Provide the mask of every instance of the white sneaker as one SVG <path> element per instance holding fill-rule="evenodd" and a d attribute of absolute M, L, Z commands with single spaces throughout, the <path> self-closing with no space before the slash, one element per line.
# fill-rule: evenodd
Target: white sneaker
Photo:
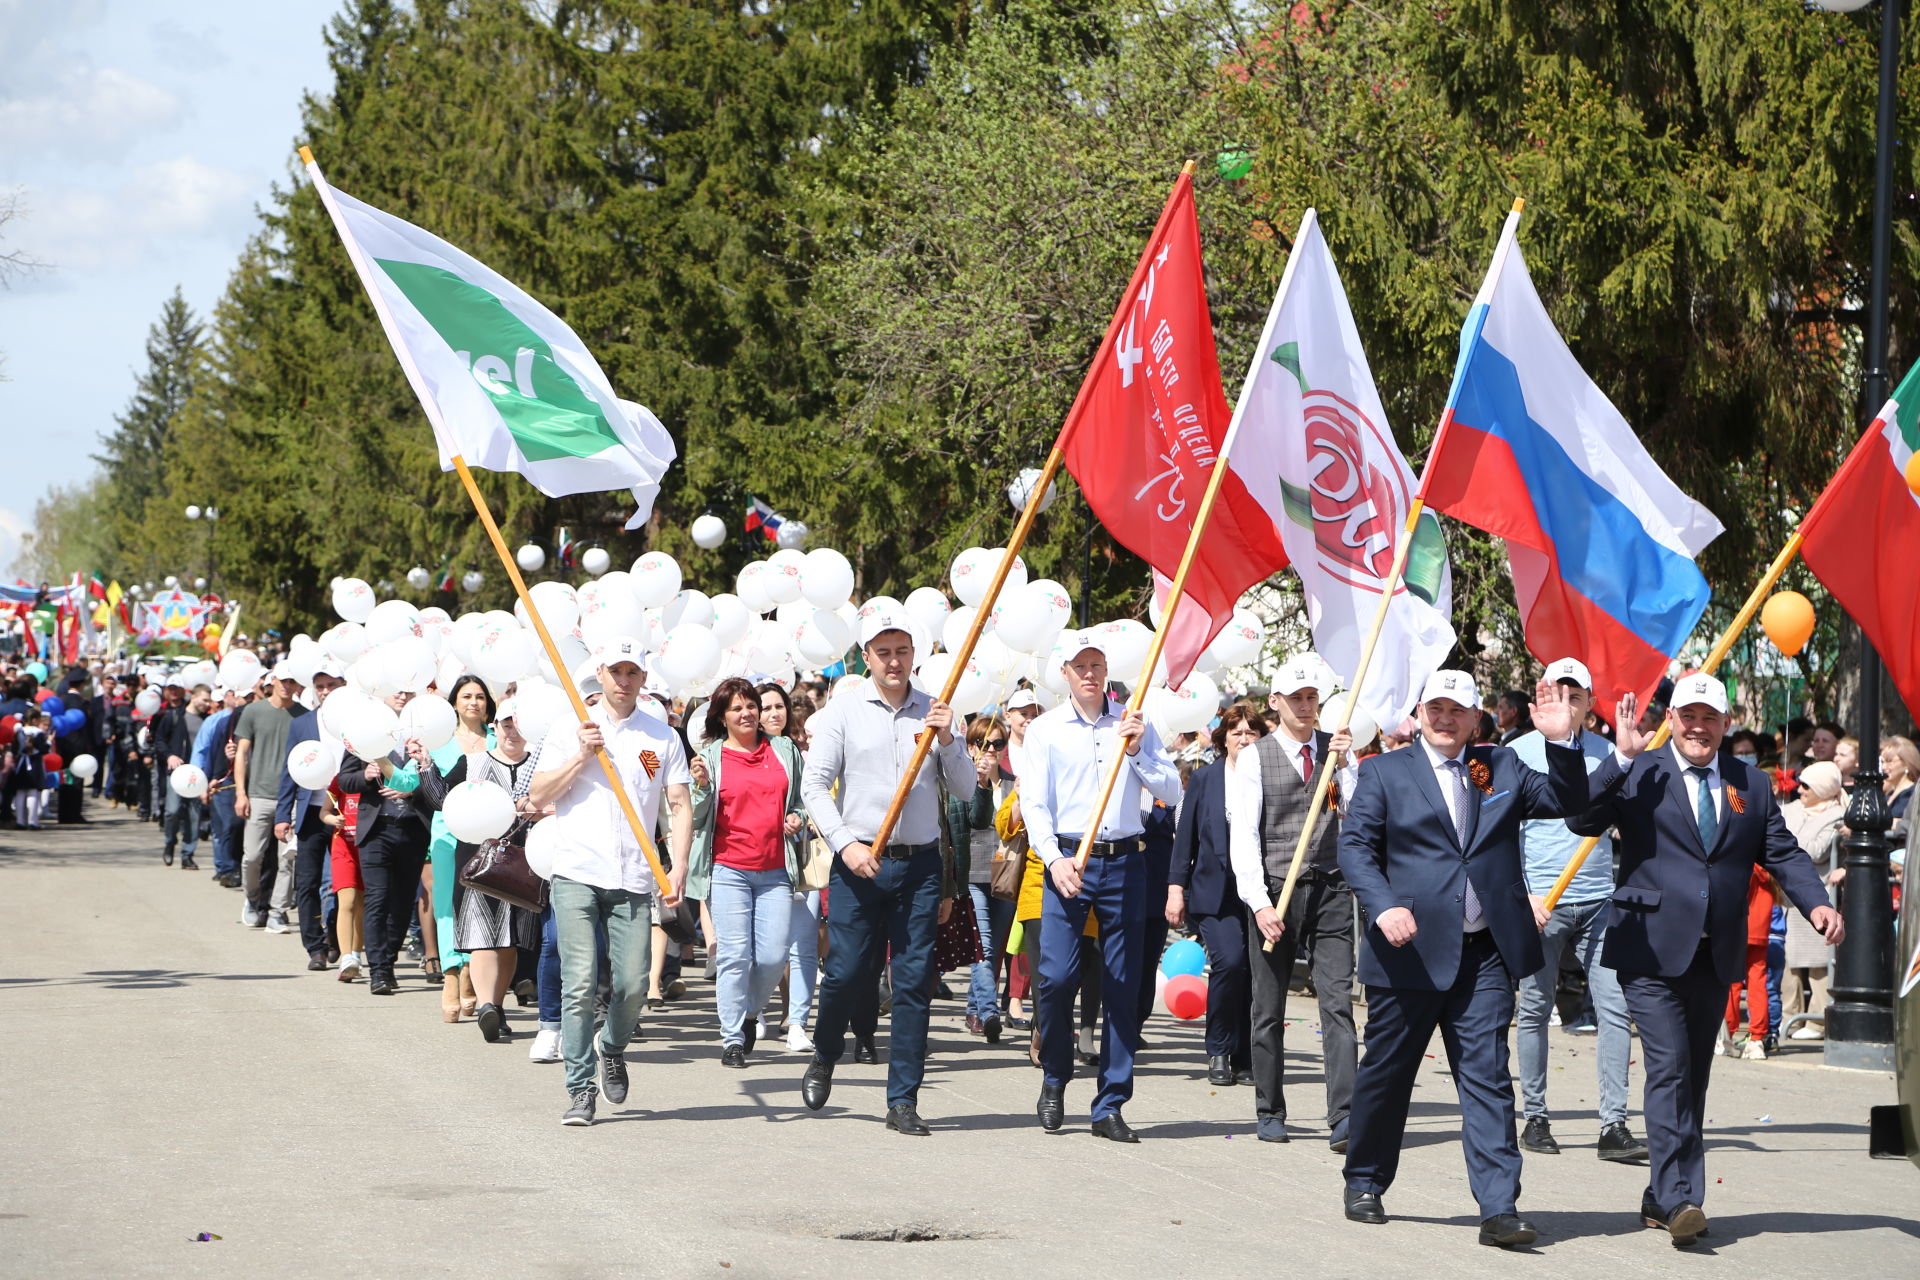
<path fill-rule="evenodd" d="M 1725 1056 L 1729 1046 L 1728 1038 L 1723 1028 L 1716 1036 L 1713 1048 L 1713 1056 Z"/>
<path fill-rule="evenodd" d="M 357 953 L 349 952 L 342 954 L 339 965 L 338 980 L 342 982 L 353 982 L 358 978 L 361 970 L 361 962 Z"/>
<path fill-rule="evenodd" d="M 756 1020 L 756 1043 L 770 1043 L 774 1037 L 768 1021 L 765 1016 L 761 1015 Z"/>
<path fill-rule="evenodd" d="M 1789 1039 L 1804 1041 L 1824 1039 L 1824 1031 L 1815 1028 L 1811 1023 L 1803 1023 L 1789 1034 Z"/>
<path fill-rule="evenodd" d="M 793 1024 L 789 1026 L 786 1038 L 786 1046 L 789 1051 L 797 1053 L 812 1053 L 816 1047 L 802 1025 Z"/>
<path fill-rule="evenodd" d="M 1741 1052 L 1740 1056 L 1743 1060 L 1762 1061 L 1766 1060 L 1767 1055 L 1762 1041 L 1757 1039 L 1749 1039 Z"/>
<path fill-rule="evenodd" d="M 262 927 L 265 922 L 265 915 L 252 909 L 243 903 L 239 921 L 244 927 L 257 928 Z"/>
<path fill-rule="evenodd" d="M 541 1029 L 537 1032 L 529 1051 L 529 1061 L 537 1063 L 556 1063 L 561 1061 L 561 1034 L 559 1030 Z"/>
<path fill-rule="evenodd" d="M 265 925 L 266 931 L 270 933 L 285 934 L 292 931 L 285 912 L 273 911 L 268 914 Z"/>
<path fill-rule="evenodd" d="M 1557 1008 L 1556 1006 L 1550 1010 L 1550 1014 L 1548 1022 L 1548 1027 L 1557 1027 L 1562 1025 L 1562 1020 Z"/>

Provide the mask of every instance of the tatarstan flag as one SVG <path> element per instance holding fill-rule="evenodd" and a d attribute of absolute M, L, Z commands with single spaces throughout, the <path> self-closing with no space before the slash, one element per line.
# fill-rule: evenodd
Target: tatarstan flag
<path fill-rule="evenodd" d="M 1231 417 L 1222 387 L 1205 286 L 1191 176 L 1182 173 L 1166 205 L 1058 439 L 1066 466 L 1110 535 L 1170 580 L 1176 575 L 1213 467 L 1218 464 Z M 1208 643 L 1228 623 L 1240 594 L 1286 566 L 1288 557 L 1270 518 L 1236 475 L 1227 476 L 1203 533 L 1177 608 L 1162 624 L 1167 632 L 1164 661 L 1169 686 L 1179 688 Z"/>
<path fill-rule="evenodd" d="M 1920 715 L 1920 576 L 1913 572 L 1911 552 L 1920 547 L 1920 499 L 1906 481 L 1907 467 L 1920 448 L 1920 364 L 1905 377 L 1800 526 L 1802 558 L 1871 641 L 1910 710 Z"/>

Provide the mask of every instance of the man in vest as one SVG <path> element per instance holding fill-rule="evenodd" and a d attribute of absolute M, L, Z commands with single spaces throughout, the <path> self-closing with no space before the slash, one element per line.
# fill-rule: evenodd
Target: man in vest
<path fill-rule="evenodd" d="M 1317 730 L 1321 701 L 1330 690 L 1331 673 L 1319 656 L 1309 653 L 1290 659 L 1276 676 L 1268 698 L 1275 730 L 1239 753 L 1229 791 L 1230 856 L 1236 880 L 1262 946 L 1252 951 L 1251 1054 L 1259 1139 L 1287 1143 L 1283 1053 L 1287 989 L 1296 956 L 1304 949 L 1320 1011 L 1330 1148 L 1345 1152 L 1357 1057 L 1351 990 L 1354 970 L 1353 899 L 1338 865 L 1339 824 L 1334 793 L 1316 826 L 1284 922 L 1275 908 L 1322 771 L 1337 764 L 1352 743 L 1348 731 L 1333 735 Z"/>

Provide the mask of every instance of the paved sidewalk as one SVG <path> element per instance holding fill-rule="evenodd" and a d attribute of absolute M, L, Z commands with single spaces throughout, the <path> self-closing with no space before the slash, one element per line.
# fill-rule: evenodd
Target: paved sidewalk
<path fill-rule="evenodd" d="M 708 984 L 644 1023 L 646 1039 L 631 1050 L 632 1097 L 589 1130 L 562 1128 L 561 1068 L 527 1062 L 528 1034 L 490 1047 L 471 1024 L 441 1024 L 437 997 L 409 967 L 393 1000 L 306 970 L 298 939 L 240 928 L 238 895 L 158 861 L 159 833 L 91 804 L 92 826 L 0 835 L 0 1250 L 0 1276 L 584 1276 L 622 1275 L 833 1276 L 855 1267 L 899 1275 L 1251 1275 L 1298 1270 L 1311 1276 L 1658 1275 L 1685 1273 L 1903 1275 L 1920 1274 L 1920 1172 L 1865 1157 L 1867 1107 L 1893 1099 L 1891 1076 L 1821 1067 L 1817 1044 L 1764 1064 L 1721 1061 L 1710 1100 L 1711 1247 L 1682 1253 L 1636 1223 L 1644 1171 L 1596 1161 L 1592 1040 L 1555 1033 L 1551 1098 L 1565 1155 L 1527 1160 L 1522 1208 L 1544 1231 L 1536 1262 L 1478 1246 L 1443 1055 L 1420 1080 L 1401 1178 L 1387 1198 L 1388 1227 L 1350 1225 L 1341 1217 L 1339 1159 L 1325 1148 L 1313 1023 L 1292 1024 L 1296 1142 L 1278 1147 L 1253 1140 L 1250 1088 L 1209 1088 L 1197 1029 L 1154 1018 L 1129 1116 L 1144 1142 L 1117 1148 L 1087 1133 L 1088 1081 L 1070 1085 L 1068 1131 L 1045 1136 L 1031 1114 L 1039 1078 L 1012 1039 L 995 1048 L 966 1036 L 957 1005 L 937 1002 L 924 1110 L 935 1135 L 916 1141 L 884 1131 L 884 1067 L 841 1066 L 830 1108 L 815 1116 L 799 1106 L 800 1057 L 763 1048 L 745 1072 L 721 1069 Z"/>

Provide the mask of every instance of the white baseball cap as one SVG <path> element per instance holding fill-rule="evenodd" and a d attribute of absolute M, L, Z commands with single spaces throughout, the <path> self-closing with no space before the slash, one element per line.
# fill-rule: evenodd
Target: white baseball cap
<path fill-rule="evenodd" d="M 1705 705 L 1717 713 L 1726 714 L 1729 709 L 1729 702 L 1724 684 L 1717 678 L 1704 672 L 1695 672 L 1684 676 L 1675 682 L 1673 695 L 1669 704 L 1673 709 L 1691 705 Z"/>
<path fill-rule="evenodd" d="M 647 649 L 639 639 L 629 636 L 622 636 L 611 639 L 601 646 L 595 656 L 595 667 L 609 667 L 623 662 L 630 663 L 644 671 L 647 667 Z"/>
<path fill-rule="evenodd" d="M 1481 704 L 1477 688 L 1470 674 L 1460 670 L 1439 670 L 1429 676 L 1422 689 L 1419 699 L 1421 704 L 1440 698 L 1449 699 L 1468 709 L 1478 709 Z"/>
<path fill-rule="evenodd" d="M 889 631 L 900 631 L 912 639 L 915 635 L 915 629 L 910 617 L 903 612 L 882 608 L 863 617 L 860 630 L 859 646 L 864 649 L 881 635 Z"/>
<path fill-rule="evenodd" d="M 1587 691 L 1592 689 L 1592 679 L 1588 668 L 1576 658 L 1564 657 L 1548 665 L 1545 674 L 1545 679 L 1549 682 L 1571 681 Z"/>
<path fill-rule="evenodd" d="M 1324 700 L 1332 690 L 1331 672 L 1326 663 L 1316 653 L 1308 652 L 1289 658 L 1276 673 L 1270 685 L 1270 692 L 1284 696 L 1309 688 L 1315 689 Z"/>
<path fill-rule="evenodd" d="M 517 700 L 513 697 L 507 697 L 497 705 L 495 713 L 495 723 L 517 717 Z"/>
<path fill-rule="evenodd" d="M 282 680 L 288 680 L 296 683 L 305 684 L 299 678 L 290 663 L 286 661 L 281 661 L 275 665 L 271 672 L 271 678 L 277 681 Z"/>
<path fill-rule="evenodd" d="M 1004 709 L 1008 711 L 1030 707 L 1038 708 L 1042 704 L 1032 689 L 1022 688 L 1011 694 L 1005 704 Z"/>
<path fill-rule="evenodd" d="M 580 664 L 572 673 L 572 678 L 582 697 L 605 692 L 597 677 L 599 659 L 588 659 Z"/>
<path fill-rule="evenodd" d="M 1110 656 L 1098 631 L 1091 629 L 1081 629 L 1063 634 L 1056 645 L 1056 650 L 1061 657 L 1063 664 L 1070 662 L 1080 654 L 1090 649 L 1098 652 L 1105 658 Z"/>

